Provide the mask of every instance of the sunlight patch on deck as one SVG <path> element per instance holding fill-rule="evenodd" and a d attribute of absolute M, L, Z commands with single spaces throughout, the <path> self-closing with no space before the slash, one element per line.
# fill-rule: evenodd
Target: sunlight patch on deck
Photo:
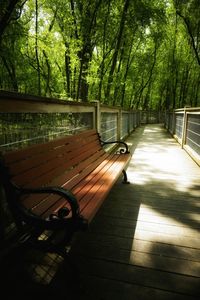
<path fill-rule="evenodd" d="M 185 151 L 181 149 L 176 147 L 172 147 L 168 149 L 160 148 L 159 145 L 146 146 L 142 143 L 134 153 L 134 157 L 132 161 L 129 166 L 130 173 L 129 178 L 130 182 L 140 185 L 151 183 L 155 181 L 167 182 L 171 184 L 175 190 L 179 191 L 184 192 L 188 191 L 192 186 L 199 184 L 200 172 L 196 176 L 192 176 L 188 173 L 184 172 L 188 164 L 188 157 L 186 160 L 184 155 L 180 155 L 180 151 Z M 198 191 L 191 191 L 194 195 L 199 194 Z"/>
<path fill-rule="evenodd" d="M 184 254 L 185 248 L 189 250 L 191 246 L 197 249 L 200 249 L 200 238 L 199 229 L 195 229 L 185 225 L 183 223 L 176 220 L 172 217 L 166 216 L 153 209 L 149 206 L 145 204 L 141 204 L 138 215 L 134 238 L 132 244 L 132 251 L 130 252 L 129 263 L 133 265 L 137 265 L 149 267 L 155 267 L 155 253 L 158 254 L 156 248 L 156 244 L 161 245 L 168 247 L 173 247 L 174 251 L 178 251 L 182 256 L 182 251 Z M 162 268 L 162 264 L 165 264 L 165 268 L 168 270 L 180 272 L 184 274 L 194 275 L 199 276 L 199 270 L 200 262 L 195 263 L 195 267 L 191 265 L 190 261 L 188 256 L 188 260 L 184 260 L 180 263 L 176 260 L 179 259 L 177 252 L 177 257 L 169 257 L 164 255 L 163 258 L 161 254 L 157 259 L 158 267 Z M 169 264 L 165 263 L 169 259 Z M 174 249 L 178 246 L 178 250 Z M 137 251 L 138 248 L 141 251 Z M 174 262 L 176 266 L 172 264 Z M 154 249 L 152 248 L 154 245 Z"/>

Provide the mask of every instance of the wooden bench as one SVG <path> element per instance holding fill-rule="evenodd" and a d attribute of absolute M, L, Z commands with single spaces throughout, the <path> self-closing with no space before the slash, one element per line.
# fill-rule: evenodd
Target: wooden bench
<path fill-rule="evenodd" d="M 128 150 L 127 144 L 121 141 L 113 142 L 122 146 L 117 153 L 105 151 L 104 146 L 109 143 L 102 142 L 98 133 L 94 130 L 88 130 L 75 135 L 62 137 L 42 144 L 38 144 L 26 147 L 26 148 L 1 154 L 0 165 L 0 179 L 5 191 L 6 198 L 18 229 L 21 234 L 20 239 L 23 242 L 46 251 L 64 253 L 65 247 L 69 244 L 75 232 L 86 228 L 93 218 L 114 184 L 123 172 L 124 178 L 124 182 L 127 182 L 126 168 L 131 156 Z"/>

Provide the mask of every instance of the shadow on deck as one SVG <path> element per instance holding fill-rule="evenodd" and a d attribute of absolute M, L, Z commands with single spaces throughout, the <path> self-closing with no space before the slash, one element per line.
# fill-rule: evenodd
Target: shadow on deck
<path fill-rule="evenodd" d="M 4 273 L 3 285 L 7 288 L 9 282 L 13 292 L 23 296 L 36 297 L 38 293 L 47 297 L 61 299 L 129 300 L 164 299 L 200 299 L 200 293 L 200 216 L 200 169 L 197 165 L 171 136 L 165 130 L 161 125 L 149 125 L 138 128 L 127 141 L 131 147 L 133 155 L 127 171 L 130 184 L 125 186 L 119 181 L 117 182 L 91 224 L 88 231 L 77 235 L 73 243 L 70 253 L 70 261 L 64 261 L 60 258 L 49 256 L 45 259 L 44 264 L 48 265 L 48 272 L 40 266 L 39 273 L 44 275 L 44 282 L 40 283 L 36 275 L 31 282 L 26 274 L 26 270 L 21 267 L 24 257 L 22 253 L 17 253 L 8 264 L 15 270 L 8 274 L 1 268 Z M 31 268 L 36 272 L 36 264 Z M 33 255 L 39 259 L 37 252 Z"/>

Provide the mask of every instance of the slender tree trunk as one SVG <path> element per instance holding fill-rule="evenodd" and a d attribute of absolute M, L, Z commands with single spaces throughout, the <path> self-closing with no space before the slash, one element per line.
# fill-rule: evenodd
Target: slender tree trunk
<path fill-rule="evenodd" d="M 200 57 L 199 53 L 198 42 L 196 45 L 195 40 L 199 41 L 198 40 L 198 38 L 195 38 L 193 35 L 191 27 L 192 27 L 188 19 L 179 12 L 181 11 L 176 10 L 177 15 L 179 15 L 183 20 L 186 26 L 189 36 L 189 39 L 190 37 L 192 47 L 197 61 L 200 67 Z"/>
<path fill-rule="evenodd" d="M 105 19 L 103 32 L 103 47 L 102 51 L 103 53 L 102 57 L 103 56 L 100 68 L 100 78 L 98 90 L 98 95 L 97 99 L 100 101 L 101 101 L 101 97 L 103 81 L 104 75 L 105 61 L 106 55 L 105 51 L 106 47 L 106 31 L 107 23 L 110 12 L 110 2 L 109 0 L 108 7 Z"/>
<path fill-rule="evenodd" d="M 177 31 L 177 16 L 176 14 L 175 25 L 175 29 L 174 36 L 172 58 L 171 71 L 172 89 L 172 99 L 173 103 L 172 107 L 175 108 L 176 106 L 176 95 L 178 76 L 178 68 L 175 56 L 176 56 L 176 49 Z"/>
<path fill-rule="evenodd" d="M 184 79 L 182 90 L 183 92 L 181 107 L 184 107 L 186 103 L 186 101 L 188 90 L 189 73 L 189 69 L 190 68 L 186 67 Z"/>
<path fill-rule="evenodd" d="M 3 2 L 1 6 L 0 19 L 0 40 L 5 30 L 9 23 L 10 19 L 11 16 L 16 6 L 16 4 L 20 1 L 18 0 L 8 0 L 6 6 L 3 6 Z"/>
<path fill-rule="evenodd" d="M 151 80 L 148 82 L 148 86 L 146 94 L 144 97 L 144 99 L 143 108 L 141 109 L 146 110 L 147 110 L 151 108 L 150 106 L 150 102 L 151 98 L 150 99 L 151 89 L 152 82 Z"/>
<path fill-rule="evenodd" d="M 115 82 L 114 86 L 115 84 L 113 99 L 113 106 L 117 105 L 118 103 L 118 99 L 120 96 L 121 88 L 120 84 L 121 86 L 120 74 L 121 76 L 120 72 L 123 59 L 124 53 L 124 47 L 122 47 L 122 49 L 118 65 L 117 70 L 115 77 Z"/>
<path fill-rule="evenodd" d="M 155 43 L 154 56 L 153 63 L 150 70 L 148 78 L 144 84 L 143 83 L 139 93 L 139 101 L 141 101 L 142 95 L 144 90 L 147 86 L 151 80 L 151 79 L 153 75 L 153 71 L 156 63 L 157 50 L 157 46 Z"/>
<path fill-rule="evenodd" d="M 77 73 L 76 66 L 73 71 L 72 86 L 72 90 L 71 95 L 73 100 L 74 99 L 75 101 L 76 97 L 76 79 L 77 75 L 75 74 Z"/>
<path fill-rule="evenodd" d="M 38 0 L 35 0 L 35 7 L 36 11 L 35 18 L 35 49 L 36 61 L 37 69 L 38 85 L 38 94 L 40 97 L 41 93 L 41 80 L 40 65 L 39 58 L 38 41 Z"/>
<path fill-rule="evenodd" d="M 128 9 L 130 1 L 131 0 L 126 0 L 124 6 L 123 10 L 120 24 L 119 29 L 119 33 L 118 35 L 116 44 L 115 49 L 113 55 L 112 63 L 108 79 L 107 88 L 105 96 L 108 102 L 110 95 L 111 87 L 113 80 L 113 75 L 116 67 L 117 59 L 120 48 L 122 37 L 124 29 L 125 24 L 126 16 Z"/>
<path fill-rule="evenodd" d="M 18 84 L 16 76 L 15 67 L 11 62 L 9 64 L 7 61 L 5 57 L 3 56 L 2 55 L 2 60 L 7 71 L 11 80 L 12 85 L 12 89 L 17 92 L 18 90 Z"/>
<path fill-rule="evenodd" d="M 43 55 L 44 55 L 47 68 L 47 75 L 44 77 L 46 77 L 45 80 L 46 82 L 45 95 L 50 96 L 51 96 L 51 90 L 50 83 L 51 73 L 51 69 L 48 57 L 44 49 L 43 51 Z"/>
<path fill-rule="evenodd" d="M 195 91 L 194 95 L 193 106 L 195 107 L 200 106 L 200 99 L 198 104 L 198 99 L 200 84 L 200 72 L 199 75 L 198 75 L 196 83 L 194 83 L 195 87 Z"/>
<path fill-rule="evenodd" d="M 92 40 L 91 42 L 92 32 L 95 26 L 97 12 L 101 4 L 102 0 L 99 0 L 96 4 L 94 8 L 93 12 L 92 12 L 88 9 L 86 17 L 88 26 L 85 26 L 88 28 L 83 28 L 83 45 L 82 49 L 79 54 L 80 64 L 79 77 L 78 81 L 77 96 L 77 100 L 80 99 L 85 102 L 89 101 L 88 100 L 88 90 L 89 86 L 87 80 L 88 71 L 90 62 L 92 57 L 93 47 L 94 46 Z"/>
<path fill-rule="evenodd" d="M 66 49 L 65 54 L 65 67 L 66 81 L 66 85 L 67 83 L 66 88 L 67 96 L 70 97 L 71 97 L 71 91 L 70 82 L 71 74 L 70 59 L 70 55 L 68 53 L 69 45 L 65 42 Z"/>
<path fill-rule="evenodd" d="M 128 57 L 126 65 L 126 67 L 123 79 L 122 93 L 121 96 L 121 107 L 125 106 L 124 105 L 125 94 L 126 88 L 126 82 L 128 74 L 129 68 L 131 64 L 132 60 L 133 62 L 133 56 L 131 59 L 132 48 L 133 50 L 133 45 L 134 35 L 133 35 L 130 45 L 129 50 Z"/>

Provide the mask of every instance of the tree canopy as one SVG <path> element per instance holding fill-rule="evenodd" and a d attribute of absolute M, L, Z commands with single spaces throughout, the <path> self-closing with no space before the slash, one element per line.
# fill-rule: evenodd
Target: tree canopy
<path fill-rule="evenodd" d="M 200 0 L 92 0 L 1 0 L 0 9 L 0 89 L 30 94 L 87 102 L 98 99 L 101 103 L 129 108 L 154 109 L 167 109 L 188 106 L 200 106 Z"/>

